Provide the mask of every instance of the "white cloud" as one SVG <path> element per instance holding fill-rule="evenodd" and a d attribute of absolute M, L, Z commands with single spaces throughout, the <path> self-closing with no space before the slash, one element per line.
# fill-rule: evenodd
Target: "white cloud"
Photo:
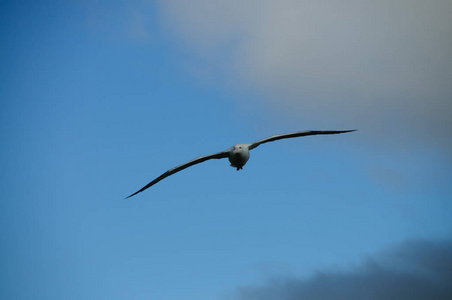
<path fill-rule="evenodd" d="M 162 20 L 179 39 L 206 65 L 214 66 L 221 76 L 227 76 L 239 87 L 251 88 L 259 93 L 267 104 L 285 113 L 321 124 L 318 120 L 325 120 L 324 124 L 358 127 L 373 135 L 392 136 L 393 141 L 423 139 L 427 142 L 452 145 L 452 137 L 448 132 L 452 125 L 452 40 L 452 2 L 439 0 L 429 1 L 398 0 L 366 1 L 336 1 L 332 0 L 308 1 L 282 0 L 252 1 L 198 1 L 162 1 L 160 5 Z"/>

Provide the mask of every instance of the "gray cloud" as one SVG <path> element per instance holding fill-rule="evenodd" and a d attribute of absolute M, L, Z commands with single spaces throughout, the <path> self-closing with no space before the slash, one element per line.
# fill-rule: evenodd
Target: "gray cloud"
<path fill-rule="evenodd" d="M 452 137 L 449 133 L 452 123 L 452 56 L 452 18 L 452 2 L 446 0 L 420 1 L 405 0 L 357 1 L 342 2 L 333 0 L 309 1 L 282 0 L 240 1 L 236 0 L 218 1 L 197 0 L 193 1 L 162 1 L 160 6 L 163 23 L 202 61 L 199 68 L 213 68 L 218 75 L 228 77 L 237 88 L 248 88 L 258 92 L 265 105 L 302 120 L 306 124 L 340 125 L 358 127 L 372 135 L 399 143 L 406 141 L 419 141 L 444 145 L 452 147 Z"/>
<path fill-rule="evenodd" d="M 402 244 L 374 258 L 369 258 L 360 266 L 341 272 L 319 272 L 313 277 L 308 279 L 286 278 L 270 280 L 267 284 L 259 287 L 245 286 L 238 288 L 235 299 L 247 300 L 254 299 L 264 300 L 269 299 L 452 299 L 452 241 L 433 242 L 422 240 L 417 240 Z"/>

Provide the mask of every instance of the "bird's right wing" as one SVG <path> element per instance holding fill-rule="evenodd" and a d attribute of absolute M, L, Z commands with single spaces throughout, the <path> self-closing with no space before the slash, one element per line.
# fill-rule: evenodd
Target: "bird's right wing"
<path fill-rule="evenodd" d="M 224 151 L 209 155 L 199 157 L 193 160 L 178 166 L 167 171 L 158 177 L 153 180 L 142 188 L 136 192 L 126 197 L 126 199 L 131 197 L 143 191 L 162 180 L 163 179 L 175 173 L 187 168 L 196 164 L 198 164 L 211 159 L 218 159 L 225 158 L 229 156 L 229 151 L 227 150 L 225 151 Z"/>
<path fill-rule="evenodd" d="M 255 148 L 264 143 L 270 142 L 282 139 L 289 138 L 299 137 L 304 136 L 313 135 L 336 134 L 349 132 L 356 131 L 354 130 L 347 130 L 345 131 L 303 131 L 291 133 L 275 135 L 269 137 L 255 142 L 251 144 L 249 148 L 250 150 Z"/>

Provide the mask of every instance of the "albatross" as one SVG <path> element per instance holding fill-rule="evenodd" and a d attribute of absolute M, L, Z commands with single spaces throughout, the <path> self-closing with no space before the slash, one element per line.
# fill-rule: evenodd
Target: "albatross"
<path fill-rule="evenodd" d="M 357 130 L 334 131 L 314 131 L 303 131 L 284 134 L 274 135 L 252 143 L 241 144 L 237 144 L 224 151 L 204 156 L 202 156 L 176 167 L 172 168 L 153 180 L 136 192 L 125 198 L 127 199 L 149 188 L 165 178 L 191 166 L 198 164 L 211 159 L 229 158 L 230 166 L 238 170 L 243 169 L 243 167 L 249 159 L 250 155 L 249 151 L 257 147 L 262 144 L 282 139 L 314 135 L 338 134 L 356 131 Z"/>

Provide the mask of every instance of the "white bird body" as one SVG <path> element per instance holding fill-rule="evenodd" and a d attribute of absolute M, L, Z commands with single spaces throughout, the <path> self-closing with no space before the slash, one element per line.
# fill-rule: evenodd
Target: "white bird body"
<path fill-rule="evenodd" d="M 229 155 L 228 157 L 231 164 L 231 167 L 233 167 L 237 168 L 237 171 L 241 169 L 243 169 L 243 167 L 249 159 L 250 158 L 249 147 L 252 144 L 237 144 L 230 148 Z"/>
<path fill-rule="evenodd" d="M 291 138 L 312 135 L 336 134 L 356 131 L 354 130 L 347 130 L 345 131 L 303 131 L 285 134 L 275 135 L 252 143 L 242 144 L 237 144 L 227 150 L 209 155 L 199 157 L 193 160 L 171 169 L 161 175 L 136 192 L 125 198 L 129 198 L 145 190 L 165 178 L 184 169 L 207 160 L 214 159 L 228 158 L 232 166 L 238 170 L 242 169 L 249 159 L 250 155 L 249 151 L 265 143 L 287 138 Z"/>

